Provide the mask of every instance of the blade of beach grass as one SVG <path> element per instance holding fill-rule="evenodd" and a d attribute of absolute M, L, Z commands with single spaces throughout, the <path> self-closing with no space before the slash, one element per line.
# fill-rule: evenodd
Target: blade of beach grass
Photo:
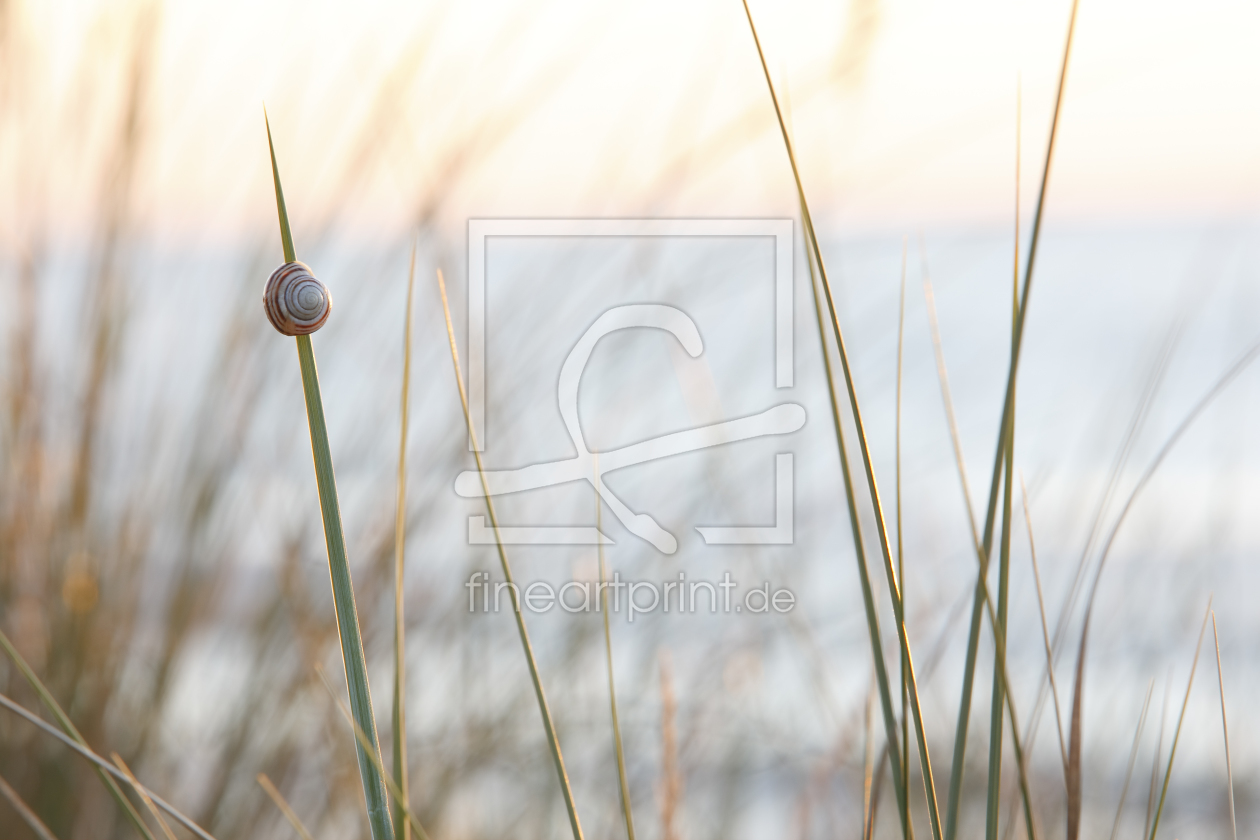
<path fill-rule="evenodd" d="M 160 808 L 192 833 L 203 840 L 215 840 L 215 838 L 148 788 L 133 782 L 120 770 L 98 755 L 85 745 L 43 720 L 6 696 L 0 693 L 0 705 L 19 716 L 72 749 L 102 771 L 139 790 L 143 788 L 144 793 Z"/>
<path fill-rule="evenodd" d="M 373 758 L 375 768 L 383 780 L 385 788 L 393 803 L 395 803 L 414 829 L 420 840 L 430 840 L 428 834 L 412 811 L 402 802 L 402 794 L 390 774 L 386 772 L 378 753 Z M 317 662 L 314 667 L 334 703 L 350 725 L 360 746 L 366 747 L 370 743 L 367 736 L 354 718 L 351 710 L 334 688 L 321 664 Z"/>
<path fill-rule="evenodd" d="M 296 340 L 303 385 L 334 603 L 351 710 L 356 723 L 368 736 L 366 745 L 356 739 L 359 769 L 373 840 L 392 840 L 392 827 L 388 802 L 381 775 L 378 769 L 380 752 L 372 706 L 363 645 L 342 528 L 338 497 L 316 365 L 310 335 L 297 335 Z M 285 263 L 296 262 L 291 232 L 269 124 L 264 111 Z"/>
<path fill-rule="evenodd" d="M 1115 840 L 1119 827 L 1127 794 L 1130 786 L 1133 772 L 1135 768 L 1141 737 L 1153 694 L 1154 680 L 1151 679 L 1139 717 L 1128 762 L 1124 781 L 1118 803 L 1116 816 L 1109 840 Z"/>
<path fill-rule="evenodd" d="M 1055 714 L 1056 731 L 1066 780 L 1068 761 L 1055 674 L 1053 650 L 1048 627 L 1041 578 L 1038 564 L 1026 486 L 1022 472 L 1020 476 L 1021 497 L 1029 543 L 1030 557 L 1038 603 L 1043 640 L 1047 662 L 1047 673 Z"/>
<path fill-rule="evenodd" d="M 863 771 L 862 836 L 865 840 L 870 840 L 873 831 L 872 794 L 872 785 L 874 773 L 874 736 L 872 722 L 872 706 L 875 701 L 876 690 L 873 676 L 868 690 L 863 710 L 863 731 L 864 735 L 863 756 Z"/>
<path fill-rule="evenodd" d="M 1055 103 L 1031 234 L 1011 349 L 1005 395 L 992 471 L 982 545 L 981 567 L 973 607 L 954 742 L 947 810 L 945 840 L 955 840 L 965 765 L 965 754 L 983 604 L 987 597 L 981 590 L 988 571 L 988 559 L 991 553 L 993 535 L 1008 425 L 1014 415 L 1014 394 L 1029 299 L 1057 133 L 1062 107 L 1079 0 L 1073 0 L 1068 26 Z"/>
<path fill-rule="evenodd" d="M 121 770 L 155 819 L 167 840 L 177 840 L 151 798 L 147 794 L 127 765 L 117 752 L 112 752 L 111 757 L 117 767 Z"/>
<path fill-rule="evenodd" d="M 256 780 L 302 840 L 313 840 L 311 835 L 287 801 L 265 773 L 258 773 Z"/>
<path fill-rule="evenodd" d="M 5 633 L 0 629 L 0 644 L 38 697 L 51 714 L 61 729 L 81 747 L 88 748 L 87 742 L 38 676 L 21 655 Z M 95 771 L 114 800 L 140 835 L 147 840 L 154 840 L 153 836 L 135 808 L 114 779 L 98 766 Z"/>
<path fill-rule="evenodd" d="M 865 471 L 902 657 L 906 664 L 907 690 L 915 725 L 930 823 L 934 840 L 941 840 L 940 818 L 927 741 L 909 644 L 905 628 L 904 612 L 892 557 L 885 520 L 849 363 L 834 301 L 805 194 L 792 142 L 747 0 L 742 0 L 792 171 L 802 215 L 807 251 L 811 251 L 827 304 L 833 336 L 844 377 L 850 409 Z M 846 476 L 846 491 L 857 550 L 864 557 L 857 525 L 856 502 L 851 483 Z M 889 699 L 885 713 L 889 729 L 889 741 L 895 748 L 898 742 Z M 833 410 L 835 414 L 838 446 L 844 452 L 837 402 L 833 394 Z M 875 629 L 873 605 L 867 607 L 869 624 Z M 896 787 L 902 788 L 900 768 L 895 767 Z M 881 695 L 887 693 L 886 676 L 881 679 Z M 834 392 L 834 380 L 828 380 L 829 391 Z M 842 470 L 848 457 L 842 454 Z M 860 564 L 865 575 L 864 558 Z M 877 661 L 877 668 L 882 668 L 884 663 Z M 899 796 L 899 805 L 905 801 Z"/>
<path fill-rule="evenodd" d="M 0 776 L 0 793 L 9 803 L 39 840 L 58 840 L 34 811 L 30 809 L 17 793 L 4 779 Z"/>
<path fill-rule="evenodd" d="M 1145 837 L 1149 834 L 1155 801 L 1155 794 L 1159 779 L 1159 768 L 1162 757 L 1162 746 L 1166 726 L 1168 707 L 1171 699 L 1172 677 L 1171 667 L 1166 677 L 1165 692 L 1161 708 L 1161 717 L 1155 753 L 1153 757 L 1146 809 L 1144 827 L 1142 836 Z"/>
<path fill-rule="evenodd" d="M 903 524 L 902 507 L 902 446 L 901 442 L 905 303 L 908 238 L 903 237 L 903 247 L 899 298 L 898 339 L 896 361 L 895 438 L 895 493 L 897 556 L 897 579 L 900 587 L 903 605 L 906 597 L 904 566 Z M 906 660 L 904 654 L 900 661 L 901 717 L 901 764 L 903 789 L 909 790 L 909 719 L 906 674 Z M 909 840 L 908 798 L 903 798 L 902 811 L 903 840 Z"/>
<path fill-rule="evenodd" d="M 405 703 L 406 695 L 404 586 L 406 526 L 406 458 L 409 412 L 409 390 L 413 324 L 413 299 L 415 275 L 416 244 L 413 240 L 409 266 L 404 333 L 404 351 L 401 393 L 400 430 L 396 499 L 394 584 L 395 588 L 394 657 L 394 679 L 392 709 L 392 764 L 394 781 L 401 793 L 401 808 L 396 805 L 393 810 L 393 828 L 395 840 L 410 840 L 410 826 L 403 814 L 403 808 L 409 808 L 409 797 Z"/>
<path fill-rule="evenodd" d="M 971 536 L 979 567 L 983 570 L 986 565 L 986 555 L 978 530 L 970 500 L 970 493 L 956 417 L 953 407 L 931 282 L 924 259 L 923 274 L 926 308 L 931 332 L 943 404 L 948 424 Z M 1004 686 L 1003 695 L 1012 726 L 1011 741 L 1016 758 L 1021 798 L 1024 807 L 1025 825 L 1029 838 L 1036 838 L 1026 760 L 1013 696 L 1009 688 L 1009 676 L 1005 662 L 1005 634 L 998 622 L 987 584 L 987 577 L 982 571 L 977 578 L 982 600 L 982 608 L 987 614 L 994 633 L 995 658 L 1001 665 L 999 671 Z"/>
<path fill-rule="evenodd" d="M 501 539 L 491 494 L 487 485 L 479 447 L 476 442 L 476 432 L 471 420 L 466 392 L 459 359 L 443 274 L 438 268 L 437 276 L 452 359 L 464 417 L 469 434 L 488 514 L 495 537 L 495 543 L 513 608 L 513 613 L 524 652 L 565 803 L 574 839 L 581 840 L 583 836 L 560 746 L 524 619 L 518 589 L 514 584 L 509 561 Z"/>
<path fill-rule="evenodd" d="M 1159 823 L 1166 798 L 1180 733 L 1187 709 L 1202 644 L 1211 612 L 1211 598 L 1210 596 L 1198 639 L 1186 690 L 1178 720 L 1170 747 L 1170 752 L 1159 799 L 1152 822 L 1149 836 L 1149 840 L 1155 840 Z"/>
<path fill-rule="evenodd" d="M 986 820 L 986 840 L 998 840 L 1001 799 L 1001 773 L 1004 724 L 1003 706 L 1006 645 L 995 645 L 990 722 L 990 744 Z M 994 630 L 995 637 L 1005 638 L 1008 627 L 1008 606 L 1012 517 L 1013 454 L 1016 415 L 1012 398 L 1012 410 L 1007 420 L 1007 435 L 1005 443 L 1005 472 L 1004 476 L 1002 534 L 999 556 L 999 575 L 997 612 Z M 1020 309 L 1019 290 L 1020 124 L 1021 102 L 1017 86 L 1015 161 L 1014 244 L 1013 252 L 1011 341 L 1013 350 Z"/>
<path fill-rule="evenodd" d="M 599 596 L 601 600 L 600 606 L 602 610 L 611 717 L 620 791 L 620 797 L 628 840 L 635 840 L 629 785 L 626 770 L 622 735 L 617 706 L 607 594 L 605 553 L 602 542 L 597 545 L 599 573 Z M 596 531 L 602 534 L 602 499 L 596 492 Z M 595 472 L 598 477 L 598 453 L 594 457 Z"/>
<path fill-rule="evenodd" d="M 1087 614 L 1082 639 L 1082 648 L 1077 660 L 1075 675 L 1072 711 L 1070 720 L 1068 748 L 1068 762 L 1066 773 L 1067 840 L 1078 840 L 1082 806 L 1081 775 L 1081 747 L 1083 707 L 1083 682 L 1085 658 L 1084 653 L 1084 639 L 1088 632 L 1089 618 Z"/>
<path fill-rule="evenodd" d="M 833 422 L 838 448 L 848 510 L 870 642 L 887 743 L 892 746 L 893 780 L 899 815 L 908 814 L 907 799 L 907 788 L 902 784 L 901 751 L 898 746 L 898 735 L 876 606 L 865 553 L 864 543 L 844 436 L 843 427 L 823 319 L 813 254 L 807 250 L 807 254 L 815 312 Z M 903 826 L 903 834 L 908 831 L 913 837 L 912 824 L 908 821 Z"/>
<path fill-rule="evenodd" d="M 1231 821 L 1232 839 L 1237 840 L 1237 828 L 1230 747 L 1223 680 L 1218 631 L 1214 611 L 1212 611 L 1213 638 L 1215 650 L 1218 675 L 1218 683 L 1221 706 L 1221 716 L 1226 760 L 1228 801 Z"/>

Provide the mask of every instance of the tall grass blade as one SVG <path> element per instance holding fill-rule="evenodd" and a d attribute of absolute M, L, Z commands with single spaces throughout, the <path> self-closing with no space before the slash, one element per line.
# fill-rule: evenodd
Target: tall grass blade
<path fill-rule="evenodd" d="M 1227 788 L 1233 840 L 1237 840 L 1237 828 L 1230 746 L 1223 680 L 1223 671 L 1220 654 L 1219 639 L 1214 611 L 1211 613 L 1212 620 L 1218 677 L 1218 683 L 1221 706 L 1221 714 L 1227 773 Z"/>
<path fill-rule="evenodd" d="M 301 335 L 296 337 L 324 530 L 334 603 L 351 708 L 355 722 L 368 736 L 366 745 L 356 740 L 359 768 L 373 840 L 392 840 L 392 828 L 388 803 L 381 776 L 377 769 L 380 753 L 372 707 L 363 646 L 344 540 L 337 492 L 315 360 L 310 335 Z M 296 261 L 274 147 L 268 122 L 267 131 L 285 262 Z"/>
<path fill-rule="evenodd" d="M 974 516 L 956 416 L 954 411 L 936 311 L 932 286 L 925 262 L 923 277 L 926 306 L 942 394 L 943 406 L 946 414 L 967 514 L 969 527 L 978 563 L 982 571 L 986 565 L 986 556 Z M 1025 755 L 1013 696 L 1009 688 L 1010 682 L 1005 660 L 1006 641 L 1005 634 L 998 621 L 987 583 L 987 576 L 982 572 L 977 579 L 981 597 L 982 610 L 986 611 L 994 634 L 995 658 L 1000 665 L 998 672 L 1002 680 L 1005 705 L 1011 721 L 1011 743 L 1016 758 L 1020 793 L 1025 815 L 1025 827 L 1031 840 L 1035 840 L 1036 835 Z"/>
<path fill-rule="evenodd" d="M 622 808 L 628 840 L 635 840 L 630 793 L 625 763 L 622 734 L 619 719 L 616 695 L 606 581 L 607 577 L 604 548 L 602 542 L 598 546 L 599 582 L 607 667 L 611 718 Z M 596 493 L 596 530 L 602 534 L 602 500 Z M 598 477 L 598 455 L 595 455 L 595 470 Z"/>
<path fill-rule="evenodd" d="M 259 784 L 302 840 L 313 840 L 311 835 L 287 801 L 265 773 L 259 773 L 256 778 Z"/>
<path fill-rule="evenodd" d="M 437 276 L 452 359 L 466 425 L 468 430 L 491 525 L 495 535 L 496 547 L 511 600 L 514 616 L 526 659 L 569 818 L 574 840 L 582 840 L 583 836 L 560 746 L 524 619 L 518 590 L 514 583 L 509 562 L 501 538 L 491 495 L 487 486 L 479 447 L 476 441 L 476 432 L 470 417 L 468 401 L 463 379 L 443 275 L 439 268 Z"/>
<path fill-rule="evenodd" d="M 1171 682 L 1172 674 L 1170 669 L 1166 679 L 1165 692 L 1161 708 L 1160 726 L 1155 751 L 1153 756 L 1143 832 L 1143 838 L 1149 834 L 1155 801 L 1155 794 L 1159 779 L 1159 767 L 1162 757 L 1162 747 L 1166 725 L 1168 708 L 1171 697 Z"/>
<path fill-rule="evenodd" d="M 1080 651 L 1078 655 L 1075 675 L 1072 710 L 1069 730 L 1068 763 L 1066 771 L 1067 805 L 1067 840 L 1078 840 L 1082 806 L 1081 749 L 1083 706 L 1083 684 L 1085 657 L 1085 644 L 1088 633 L 1089 617 L 1086 616 Z"/>
<path fill-rule="evenodd" d="M 409 420 L 409 391 L 413 322 L 413 299 L 415 275 L 416 245 L 413 241 L 409 269 L 404 334 L 404 351 L 400 417 L 400 431 L 396 499 L 394 584 L 395 588 L 394 657 L 394 678 L 392 712 L 392 765 L 394 781 L 401 793 L 401 802 L 393 808 L 393 829 L 396 840 L 410 840 L 410 827 L 403 814 L 403 808 L 409 808 L 406 723 L 406 671 L 404 593 L 406 528 L 406 461 Z"/>
<path fill-rule="evenodd" d="M 1079 0 L 1073 0 L 1040 187 L 1034 217 L 1015 326 L 1003 408 L 992 472 L 982 545 L 981 567 L 973 606 L 958 717 L 956 726 L 947 809 L 945 840 L 955 840 L 965 767 L 965 754 L 982 612 L 986 596 L 982 582 L 987 580 L 988 562 L 991 550 L 1008 427 L 1014 415 L 1014 395 L 1023 335 L 1053 156 L 1064 93 Z"/>
<path fill-rule="evenodd" d="M 79 741 L 60 731 L 6 696 L 0 693 L 0 705 L 23 718 L 72 749 L 90 762 L 98 769 L 126 783 L 143 789 L 145 794 L 159 807 L 201 840 L 215 840 L 215 838 L 148 788 L 131 781 L 122 772 Z"/>
<path fill-rule="evenodd" d="M 1211 597 L 1207 607 L 1200 632 L 1183 702 L 1170 748 L 1170 752 L 1159 799 L 1151 825 L 1149 840 L 1155 840 L 1159 823 L 1166 798 L 1180 733 L 1184 720 L 1188 704 L 1203 640 L 1211 611 Z"/>
<path fill-rule="evenodd" d="M 899 815 L 908 814 L 908 788 L 904 785 L 898 734 L 882 642 L 882 636 L 865 554 L 865 548 L 852 480 L 839 405 L 824 324 L 813 255 L 807 251 L 815 310 L 834 429 L 837 441 L 858 571 L 874 666 L 890 759 L 893 766 L 893 781 Z M 903 832 L 913 836 L 912 824 L 907 820 L 903 825 Z"/>
<path fill-rule="evenodd" d="M 941 825 L 929 752 L 908 638 L 906 634 L 904 610 L 892 557 L 884 515 L 852 375 L 837 312 L 805 194 L 792 142 L 747 0 L 742 0 L 774 108 L 791 167 L 800 204 L 808 249 L 812 252 L 826 300 L 833 336 L 844 377 L 850 408 L 864 468 L 882 556 L 902 656 L 906 664 L 907 692 L 914 719 L 933 840 L 941 840 Z M 851 519 L 854 508 L 853 494 L 849 489 Z M 889 739 L 894 748 L 898 741 L 894 732 Z M 844 442 L 838 439 L 842 452 Z"/>
<path fill-rule="evenodd" d="M 1108 840 L 1115 840 L 1123 813 L 1124 806 L 1135 766 L 1145 721 L 1148 713 L 1153 693 L 1154 680 L 1151 680 L 1139 717 L 1128 762 L 1124 781 L 1118 803 L 1116 817 L 1113 823 L 1113 828 Z"/>
<path fill-rule="evenodd" d="M 112 752 L 111 756 L 116 766 L 121 770 L 155 819 L 167 840 L 177 840 L 151 798 L 147 794 L 127 765 L 117 752 Z"/>
<path fill-rule="evenodd" d="M 14 663 L 32 689 L 52 715 L 62 730 L 78 745 L 84 748 L 88 747 L 87 742 L 38 676 L 21 655 L 6 634 L 0 629 L 0 645 Z M 98 766 L 95 771 L 112 797 L 140 835 L 147 840 L 155 840 L 137 811 L 118 785 L 107 773 Z"/>
<path fill-rule="evenodd" d="M 21 798 L 18 793 L 0 776 L 0 793 L 9 803 L 36 836 L 40 840 L 58 840 L 38 816 Z"/>

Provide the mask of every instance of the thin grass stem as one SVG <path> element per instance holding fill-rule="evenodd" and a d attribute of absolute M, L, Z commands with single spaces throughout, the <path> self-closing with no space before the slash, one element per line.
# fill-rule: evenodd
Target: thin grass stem
<path fill-rule="evenodd" d="M 1219 636 L 1214 611 L 1211 612 L 1218 677 L 1218 683 L 1221 706 L 1221 714 L 1227 773 L 1227 788 L 1233 840 L 1237 840 L 1237 828 L 1230 746 L 1223 679 L 1223 669 L 1221 663 Z"/>
<path fill-rule="evenodd" d="M 4 632 L 0 629 L 0 645 L 15 664 L 27 682 L 51 714 L 63 731 L 79 746 L 87 748 L 87 743 L 79 731 L 38 676 L 21 655 Z M 106 772 L 98 766 L 95 771 L 112 797 L 140 835 L 147 840 L 154 840 L 152 834 L 137 811 L 118 785 Z"/>
<path fill-rule="evenodd" d="M 111 757 L 117 767 L 121 770 L 155 819 L 167 840 L 177 840 L 153 801 L 147 794 L 127 765 L 117 752 L 112 752 Z"/>
<path fill-rule="evenodd" d="M 1155 840 L 1156 835 L 1166 798 L 1180 733 L 1184 721 L 1203 640 L 1211 612 L 1211 597 L 1205 614 L 1198 639 L 1185 694 L 1172 741 L 1166 770 L 1164 776 L 1160 795 L 1151 826 L 1149 840 Z"/>
<path fill-rule="evenodd" d="M 312 836 L 282 794 L 265 773 L 259 773 L 256 778 L 259 784 L 302 840 L 313 840 Z"/>
<path fill-rule="evenodd" d="M 1148 686 L 1148 690 L 1139 717 L 1127 766 L 1124 782 L 1118 804 L 1115 818 L 1109 840 L 1115 840 L 1119 827 L 1127 794 L 1131 783 L 1132 775 L 1134 771 L 1144 725 L 1148 712 L 1153 693 L 1154 680 L 1152 679 Z"/>
<path fill-rule="evenodd" d="M 72 749 L 102 771 L 134 787 L 143 788 L 145 793 L 160 808 L 191 832 L 202 840 L 215 840 L 215 838 L 148 788 L 131 781 L 117 768 L 95 753 L 89 748 L 40 718 L 6 696 L 0 693 L 0 705 L 23 718 Z"/>
<path fill-rule="evenodd" d="M 905 587 L 902 494 L 902 443 L 901 439 L 902 423 L 903 369 L 906 281 L 908 250 L 908 239 L 903 237 L 903 244 L 898 313 L 898 338 L 896 363 L 895 436 L 895 491 L 897 558 L 897 577 L 901 590 L 903 604 L 907 593 Z M 909 718 L 906 675 L 908 662 L 903 654 L 900 661 L 901 717 L 901 754 L 902 787 L 909 790 Z M 906 796 L 902 803 L 903 840 L 909 840 L 909 800 Z"/>
<path fill-rule="evenodd" d="M 404 817 L 402 808 L 409 808 L 406 721 L 406 674 L 404 594 L 406 527 L 406 461 L 409 418 L 409 392 L 413 323 L 413 299 L 415 275 L 416 246 L 413 241 L 409 266 L 404 333 L 404 354 L 401 392 L 400 429 L 396 499 L 394 577 L 395 612 L 394 631 L 394 680 L 392 704 L 392 764 L 394 781 L 401 793 L 401 808 L 396 804 L 393 810 L 393 829 L 396 840 L 410 840 L 410 825 Z"/>
<path fill-rule="evenodd" d="M 607 666 L 611 717 L 620 793 L 620 798 L 628 840 L 635 840 L 630 793 L 625 763 L 623 742 L 617 706 L 611 639 L 610 621 L 606 582 L 607 578 L 604 547 L 601 541 L 597 546 L 599 573 L 599 594 L 603 616 L 603 623 L 606 659 Z M 602 534 L 602 500 L 596 492 L 596 531 Z M 594 457 L 595 473 L 598 477 L 598 453 Z"/>
<path fill-rule="evenodd" d="M 906 664 L 907 688 L 912 713 L 914 718 L 933 840 L 941 840 L 941 824 L 926 735 L 914 672 L 913 661 L 906 632 L 904 611 L 892 558 L 886 524 L 852 375 L 834 301 L 805 194 L 792 142 L 747 0 L 742 1 L 766 80 L 793 174 L 802 213 L 807 245 L 812 252 L 826 300 L 834 339 L 844 375 L 850 408 L 868 485 L 901 652 Z M 853 496 L 849 490 L 851 515 L 855 514 Z M 898 740 L 894 733 L 889 740 L 895 747 Z"/>
<path fill-rule="evenodd" d="M 10 804 L 39 840 L 58 840 L 38 816 L 21 798 L 18 793 L 0 776 L 0 793 Z"/>
<path fill-rule="evenodd" d="M 454 369 L 465 421 L 469 434 L 480 480 L 502 570 L 507 583 L 514 616 L 526 659 L 569 818 L 574 840 L 582 840 L 583 834 L 559 742 L 525 623 L 518 590 L 514 583 L 508 558 L 501 539 L 497 517 L 486 481 L 475 429 L 470 416 L 468 401 L 463 379 L 443 275 L 439 268 L 437 276 Z"/>

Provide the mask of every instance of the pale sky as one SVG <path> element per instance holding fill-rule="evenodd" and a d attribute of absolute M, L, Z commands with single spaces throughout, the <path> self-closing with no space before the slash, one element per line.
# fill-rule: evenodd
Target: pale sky
<path fill-rule="evenodd" d="M 783 215 L 795 212 L 790 176 L 742 7 L 738 1 L 599 3 L 468 2 L 446 6 L 389 0 L 342 2 L 167 1 L 158 12 L 158 52 L 139 202 L 141 217 L 167 229 L 232 234 L 272 214 L 261 106 L 268 104 L 292 211 L 318 217 L 337 208 L 343 221 L 370 230 L 406 229 L 426 193 L 443 191 L 442 221 L 458 228 L 468 216 L 667 215 Z M 860 3 L 753 2 L 773 73 L 787 100 L 811 200 L 823 219 L 861 229 L 936 223 L 995 223 L 1010 216 L 1013 200 L 1016 91 L 1023 81 L 1024 206 L 1029 209 L 1039 174 L 1070 4 L 1065 0 L 1017 0 L 854 0 Z M 1260 4 L 1214 0 L 1197 3 L 1082 0 L 1051 192 L 1053 212 L 1071 220 L 1254 214 L 1260 189 Z M 71 130 L 77 113 L 108 114 L 111 100 L 92 87 L 124 67 L 136 4 L 66 1 L 31 4 L 22 11 L 31 57 L 15 78 L 32 93 L 20 125 L 32 136 L 108 136 L 108 118 Z M 91 177 L 58 161 L 80 139 L 33 144 L 51 171 L 52 204 L 71 214 Z M 441 178 L 454 161 L 465 168 L 450 182 Z M 376 109 L 380 126 L 365 129 Z"/>

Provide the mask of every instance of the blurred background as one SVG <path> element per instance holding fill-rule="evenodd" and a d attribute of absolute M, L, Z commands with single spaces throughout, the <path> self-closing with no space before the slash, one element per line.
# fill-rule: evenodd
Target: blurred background
<path fill-rule="evenodd" d="M 499 575 L 493 547 L 467 545 L 467 520 L 482 503 L 454 495 L 454 475 L 471 468 L 434 274 L 449 278 L 458 341 L 466 349 L 466 221 L 482 217 L 797 217 L 793 177 L 740 3 L 355 3 L 0 1 L 0 626 L 100 753 L 119 752 L 143 780 L 222 839 L 291 832 L 254 777 L 267 772 L 317 837 L 367 837 L 350 731 L 313 667 L 342 675 L 298 366 L 292 345 L 265 322 L 260 292 L 281 257 L 263 119 L 269 113 L 298 254 L 331 289 L 336 307 L 315 342 L 382 741 L 388 741 L 392 659 L 394 503 L 408 257 L 417 247 L 406 576 L 411 798 L 433 838 L 564 837 L 568 824 L 510 615 L 468 613 L 465 583 L 476 570 Z M 795 387 L 774 391 L 764 321 L 768 261 L 760 250 L 566 244 L 500 252 L 488 324 L 487 466 L 513 467 L 572 455 L 554 404 L 557 364 L 601 307 L 684 298 L 707 343 L 701 359 L 677 361 L 662 335 L 610 336 L 588 366 L 580 405 L 588 442 L 604 449 L 794 401 L 810 416 L 796 437 L 795 544 L 761 549 L 705 548 L 693 525 L 769 522 L 775 440 L 684 456 L 610 476 L 611 487 L 680 537 L 679 554 L 663 556 L 605 516 L 611 566 L 628 578 L 768 579 L 798 595 L 789 615 L 649 615 L 611 625 L 632 800 L 639 833 L 656 838 L 862 837 L 865 772 L 882 750 L 870 656 L 798 222 L 795 262 Z M 1260 58 L 1255 4 L 1082 0 L 1049 191 L 1020 374 L 1015 466 L 1027 484 L 1027 518 L 1018 497 L 1011 584 L 1011 680 L 1033 744 L 1030 770 L 1044 834 L 1064 831 L 1064 787 L 1028 538 L 1033 531 L 1065 715 L 1082 616 L 1077 568 L 1093 569 L 1127 499 L 1180 422 L 1260 335 Z M 940 792 L 945 792 L 975 561 L 937 374 L 924 281 L 930 276 L 975 507 L 983 508 L 1006 375 L 1014 233 L 1026 242 L 1041 173 L 1070 3 L 868 0 L 826 3 L 751 4 L 790 124 L 844 327 L 889 515 L 894 514 L 897 327 L 904 252 L 906 271 L 902 487 L 908 617 Z M 1209 595 L 1217 613 L 1240 832 L 1256 832 L 1260 731 L 1246 701 L 1260 686 L 1253 559 L 1259 546 L 1260 448 L 1254 439 L 1260 373 L 1246 370 L 1205 409 L 1138 495 L 1113 543 L 1094 614 L 1084 702 L 1084 834 L 1111 832 L 1145 696 L 1152 695 L 1117 836 L 1137 835 L 1149 817 L 1153 766 L 1166 759 Z M 551 613 L 528 618 L 588 836 L 622 836 L 599 615 Z M 8 713 L 0 719 L 0 774 L 61 838 L 134 837 L 89 767 L 61 745 Z M 1198 664 L 1162 826 L 1169 836 L 1231 836 L 1217 673 L 1210 634 Z M 501 499 L 506 524 L 595 524 L 588 485 Z M 962 837 L 981 831 L 992 647 L 986 635 L 973 714 Z M 592 547 L 512 548 L 519 580 L 590 580 L 597 565 Z M 1 690 L 33 710 L 39 702 L 7 659 L 0 664 Z M 34 837 L 7 803 L 0 803 L 0 835 Z M 900 836 L 888 785 L 875 834 Z M 1007 837 L 1024 833 L 1018 811 L 1003 809 Z"/>

